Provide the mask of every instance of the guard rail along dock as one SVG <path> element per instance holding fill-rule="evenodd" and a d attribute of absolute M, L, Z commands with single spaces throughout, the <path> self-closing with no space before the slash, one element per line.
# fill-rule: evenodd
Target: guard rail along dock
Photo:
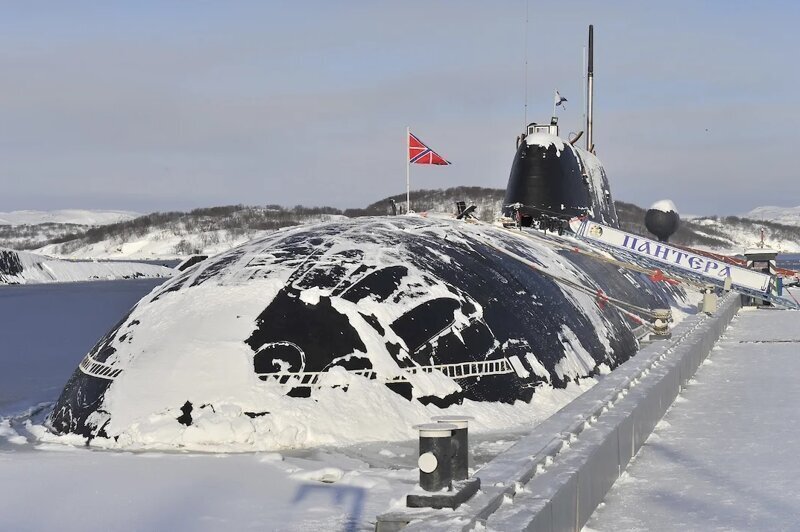
<path fill-rule="evenodd" d="M 472 530 L 483 526 L 493 530 L 524 530 L 545 531 L 580 530 L 678 395 L 711 350 L 741 306 L 741 295 L 731 292 L 724 296 L 713 314 L 700 313 L 686 318 L 673 329 L 671 338 L 649 344 L 587 391 L 536 427 L 531 432 L 474 474 L 480 481 L 480 491 L 456 509 L 407 508 L 378 515 L 376 531 Z"/>

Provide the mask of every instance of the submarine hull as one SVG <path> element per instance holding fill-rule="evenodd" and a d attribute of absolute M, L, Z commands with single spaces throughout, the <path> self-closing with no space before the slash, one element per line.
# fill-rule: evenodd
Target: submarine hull
<path fill-rule="evenodd" d="M 657 285 L 641 273 L 621 273 L 617 267 L 590 259 L 537 232 L 521 233 L 486 225 L 410 217 L 366 218 L 281 230 L 198 264 L 150 293 L 88 353 L 67 384 L 48 419 L 53 431 L 95 437 L 135 439 L 144 423 L 192 424 L 191 417 L 180 413 L 201 407 L 220 412 L 234 404 L 244 422 L 288 415 L 285 400 L 311 410 L 325 387 L 355 388 L 355 381 L 402 397 L 406 401 L 443 407 L 468 400 L 512 403 L 530 400 L 539 385 L 561 387 L 597 373 L 601 365 L 613 368 L 634 354 L 638 346 L 629 317 L 595 294 L 607 294 L 646 308 L 668 307 L 681 290 Z"/>

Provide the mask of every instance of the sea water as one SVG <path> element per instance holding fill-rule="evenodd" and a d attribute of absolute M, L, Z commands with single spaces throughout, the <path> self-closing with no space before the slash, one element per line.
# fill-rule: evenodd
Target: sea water
<path fill-rule="evenodd" d="M 42 402 L 55 401 L 72 373 L 82 358 L 104 334 L 116 324 L 140 298 L 166 279 L 127 280 L 0 286 L 0 416 L 16 413 L 23 407 L 28 407 Z"/>
<path fill-rule="evenodd" d="M 796 270 L 800 270 L 800 254 L 796 253 L 792 254 L 782 254 L 778 255 L 776 259 L 776 263 L 778 267 L 786 268 Z"/>

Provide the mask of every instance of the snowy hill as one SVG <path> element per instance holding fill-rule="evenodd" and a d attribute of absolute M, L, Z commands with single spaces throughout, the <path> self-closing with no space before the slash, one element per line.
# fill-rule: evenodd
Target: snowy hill
<path fill-rule="evenodd" d="M 712 250 L 722 251 L 730 253 L 741 253 L 747 248 L 756 247 L 760 240 L 761 229 L 764 229 L 764 240 L 767 247 L 786 253 L 800 253 L 800 227 L 765 221 L 730 216 L 726 217 L 712 217 L 697 218 L 691 221 L 696 233 L 715 238 L 720 238 L 727 241 L 728 245 L 702 245 L 697 247 Z"/>
<path fill-rule="evenodd" d="M 194 254 L 214 255 L 232 248 L 267 232 L 284 227 L 330 220 L 341 216 L 341 211 L 329 207 L 311 208 L 299 206 L 288 209 L 275 205 L 263 207 L 248 207 L 238 205 L 196 209 L 187 213 L 179 212 L 154 213 L 126 221 L 93 228 L 57 239 L 39 249 L 38 253 L 73 258 L 152 259 L 163 258 L 176 258 Z"/>
<path fill-rule="evenodd" d="M 381 199 L 365 207 L 342 210 L 326 207 L 236 206 L 213 207 L 184 212 L 155 213 L 101 226 L 58 224 L 0 226 L 0 247 L 35 250 L 43 254 L 73 258 L 153 259 L 182 257 L 194 253 L 213 255 L 279 228 L 334 219 L 338 217 L 383 216 L 391 214 L 391 199 L 401 212 L 405 207 L 405 193 Z M 685 217 L 678 231 L 671 240 L 676 244 L 735 254 L 756 243 L 763 227 L 768 245 L 785 252 L 800 252 L 800 214 L 792 215 L 797 209 L 762 207 L 749 212 L 747 217 L 723 217 L 713 216 Z M 494 220 L 502 205 L 505 190 L 479 187 L 453 187 L 448 189 L 411 191 L 412 209 L 418 212 L 454 213 L 456 200 L 477 205 L 476 215 L 487 223 Z M 621 227 L 626 231 L 647 236 L 644 224 L 645 209 L 630 203 L 615 201 Z M 89 221 L 89 215 L 71 219 Z M 784 223 L 766 220 L 774 217 Z M 750 219 L 751 215 L 765 219 Z M 121 211 L 102 211 L 106 214 Z"/>
<path fill-rule="evenodd" d="M 697 216 L 690 219 L 682 219 L 678 230 L 669 241 L 677 244 L 729 254 L 742 253 L 744 249 L 752 247 L 760 240 L 761 228 L 765 231 L 765 241 L 768 246 L 783 252 L 800 252 L 800 227 L 772 222 L 731 216 L 724 217 L 714 216 Z M 616 205 L 620 220 L 621 228 L 632 233 L 650 236 L 644 225 L 645 210 L 633 204 L 617 201 Z"/>
<path fill-rule="evenodd" d="M 63 224 L 92 225 L 90 226 L 104 225 L 129 220 L 141 215 L 135 212 L 110 210 L 105 211 L 93 210 L 86 210 L 66 209 L 64 210 L 45 211 L 29 210 L 23 210 L 7 212 L 0 212 L 0 225 L 16 225 Z"/>
<path fill-rule="evenodd" d="M 131 220 L 141 215 L 136 212 L 107 210 L 102 211 L 92 210 L 72 210 L 41 211 L 25 210 L 6 212 L 0 212 L 0 247 L 22 250 L 32 250 L 54 241 L 62 239 L 66 236 L 82 233 L 94 227 Z"/>
<path fill-rule="evenodd" d="M 785 225 L 789 225 L 800 226 L 800 206 L 794 207 L 761 206 L 754 209 L 741 216 L 748 219 L 768 221 Z"/>
<path fill-rule="evenodd" d="M 161 266 L 141 263 L 107 261 L 103 262 L 87 261 L 71 261 L 46 257 L 30 253 L 11 250 L 0 248 L 0 285 L 61 282 L 142 278 L 164 278 L 171 277 L 175 270 Z"/>

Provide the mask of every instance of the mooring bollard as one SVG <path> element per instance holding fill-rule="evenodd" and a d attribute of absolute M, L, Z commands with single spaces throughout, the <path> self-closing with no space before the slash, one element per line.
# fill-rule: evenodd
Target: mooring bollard
<path fill-rule="evenodd" d="M 445 423 L 428 423 L 414 426 L 419 430 L 419 455 L 418 464 L 420 471 L 420 487 L 426 491 L 439 491 L 445 488 L 450 488 L 452 481 L 452 459 L 453 449 L 451 443 L 453 431 L 457 429 L 457 425 Z"/>
<path fill-rule="evenodd" d="M 713 286 L 706 286 L 703 291 L 702 312 L 709 314 L 713 314 L 717 308 L 717 296 Z"/>
<path fill-rule="evenodd" d="M 671 309 L 654 309 L 653 330 L 653 335 L 650 337 L 663 338 L 669 338 L 671 335 L 669 329 L 669 322 L 671 319 Z"/>
<path fill-rule="evenodd" d="M 434 416 L 433 420 L 440 424 L 450 424 L 456 427 L 452 432 L 451 442 L 452 452 L 452 463 L 451 467 L 453 480 L 464 480 L 468 478 L 469 453 L 468 434 L 468 421 L 475 418 L 469 416 L 451 415 Z"/>

